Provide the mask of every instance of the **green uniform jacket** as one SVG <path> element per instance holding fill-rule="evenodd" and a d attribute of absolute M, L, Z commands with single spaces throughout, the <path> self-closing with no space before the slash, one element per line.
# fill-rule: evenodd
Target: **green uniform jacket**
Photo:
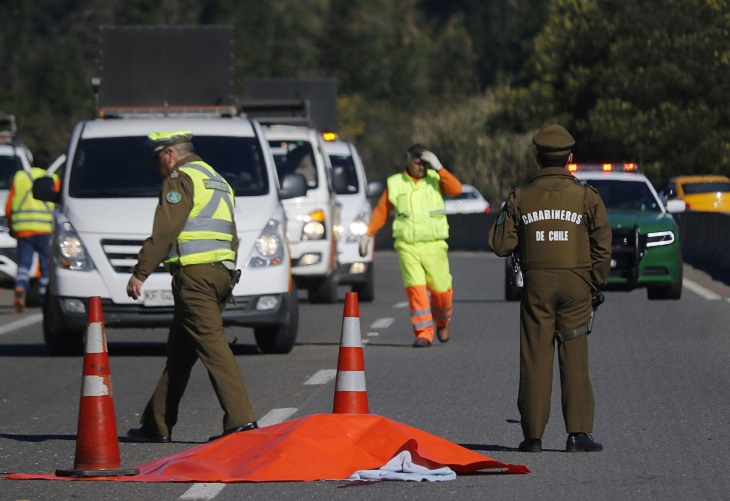
<path fill-rule="evenodd" d="M 560 224 L 575 225 L 577 220 L 584 226 L 587 232 L 590 249 L 590 265 L 593 284 L 599 287 L 606 283 L 610 269 L 611 247 L 611 230 L 607 212 L 598 192 L 589 186 L 585 186 L 583 191 L 582 214 L 565 214 L 570 211 L 560 212 Z M 524 238 L 526 222 L 534 219 L 534 212 L 526 213 L 522 206 L 526 205 L 522 199 L 525 190 L 518 188 L 510 193 L 489 234 L 489 246 L 497 256 L 508 256 L 522 245 L 519 239 Z M 575 184 L 580 182 L 563 167 L 547 167 L 541 169 L 528 185 L 532 189 L 555 194 L 556 199 L 560 198 L 560 192 L 575 191 Z M 550 262 L 551 252 L 555 252 L 554 261 L 559 264 L 563 259 L 559 245 L 551 246 L 546 244 L 545 249 L 546 255 L 542 256 L 541 262 Z M 579 265 L 576 261 L 576 267 L 586 267 Z M 562 209 L 559 205 L 553 209 Z M 543 218 L 543 213 L 537 215 Z"/>
<path fill-rule="evenodd" d="M 167 257 L 172 247 L 176 245 L 178 237 L 183 230 L 193 207 L 194 184 L 191 178 L 177 168 L 193 161 L 203 161 L 196 155 L 190 155 L 180 160 L 169 174 L 164 178 L 157 208 L 155 214 L 152 235 L 146 239 L 138 256 L 138 262 L 133 271 L 133 275 L 142 282 L 153 272 L 157 270 L 159 266 Z M 239 242 L 234 220 L 233 225 L 233 233 L 232 250 L 237 251 Z M 167 197 L 169 192 L 178 192 L 180 196 Z M 168 201 L 173 199 L 175 203 Z"/>

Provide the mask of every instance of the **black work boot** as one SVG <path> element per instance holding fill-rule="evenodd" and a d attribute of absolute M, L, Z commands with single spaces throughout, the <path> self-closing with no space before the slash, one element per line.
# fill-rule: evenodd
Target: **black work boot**
<path fill-rule="evenodd" d="M 528 439 L 526 438 L 519 444 L 518 449 L 521 452 L 542 452 L 542 448 L 541 439 Z"/>
<path fill-rule="evenodd" d="M 569 433 L 566 444 L 566 452 L 593 452 L 602 451 L 603 447 L 602 443 L 595 441 L 589 433 Z"/>

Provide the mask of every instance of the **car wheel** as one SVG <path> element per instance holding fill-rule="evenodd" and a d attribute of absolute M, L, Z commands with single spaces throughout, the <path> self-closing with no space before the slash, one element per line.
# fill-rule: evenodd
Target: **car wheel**
<path fill-rule="evenodd" d="M 674 283 L 669 286 L 657 287 L 647 287 L 647 297 L 651 300 L 678 300 L 681 298 L 683 285 L 683 262 L 680 255 L 677 272 L 677 276 Z"/>
<path fill-rule="evenodd" d="M 505 300 L 509 302 L 514 301 L 519 301 L 521 294 L 520 289 L 514 287 L 512 280 L 512 270 L 511 259 L 507 258 L 505 261 Z"/>
<path fill-rule="evenodd" d="M 265 354 L 285 354 L 290 352 L 295 344 L 298 332 L 298 321 L 299 317 L 298 308 L 298 299 L 295 287 L 289 294 L 289 312 L 288 321 L 279 325 L 255 327 L 254 332 L 256 343 L 260 351 Z"/>
<path fill-rule="evenodd" d="M 358 293 L 358 301 L 368 302 L 372 302 L 374 299 L 374 277 L 373 264 L 371 263 L 368 269 L 365 283 L 358 284 L 352 287 L 352 291 Z"/>
<path fill-rule="evenodd" d="M 338 272 L 333 271 L 325 278 L 312 287 L 308 289 L 308 299 L 310 303 L 336 303 L 338 299 Z"/>
<path fill-rule="evenodd" d="M 47 306 L 50 301 L 46 301 L 43 310 L 43 331 L 47 351 L 49 355 L 54 356 L 83 355 L 84 351 L 83 341 L 84 333 L 84 329 L 72 329 L 59 327 L 62 323 L 53 312 L 53 308 Z"/>

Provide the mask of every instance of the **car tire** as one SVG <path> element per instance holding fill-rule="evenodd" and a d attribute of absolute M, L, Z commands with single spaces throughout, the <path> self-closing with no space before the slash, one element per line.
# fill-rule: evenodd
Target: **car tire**
<path fill-rule="evenodd" d="M 50 356 L 71 356 L 82 355 L 84 352 L 83 340 L 84 334 L 84 329 L 71 329 L 58 327 L 63 324 L 54 312 L 54 309 L 49 306 L 50 301 L 48 297 L 43 308 L 43 333 L 47 351 Z"/>
<path fill-rule="evenodd" d="M 298 304 L 298 300 L 296 288 L 294 286 L 289 295 L 289 299 L 288 303 L 289 311 L 288 321 L 279 325 L 255 327 L 254 332 L 256 343 L 260 351 L 265 354 L 285 354 L 290 352 L 293 348 L 295 344 L 298 332 L 298 323 L 299 319 Z"/>
<path fill-rule="evenodd" d="M 653 287 L 647 287 L 647 297 L 651 300 L 678 300 L 681 298 L 683 286 L 683 262 L 680 255 L 675 282 L 669 286 Z"/>
<path fill-rule="evenodd" d="M 509 302 L 519 301 L 521 297 L 521 293 L 520 289 L 514 287 L 512 280 L 512 270 L 511 259 L 507 258 L 505 261 L 505 275 L 504 279 L 505 287 L 505 300 Z"/>
<path fill-rule="evenodd" d="M 332 271 L 329 275 L 308 289 L 308 299 L 310 303 L 336 303 L 338 299 L 338 274 L 336 271 Z"/>
<path fill-rule="evenodd" d="M 371 263 L 368 269 L 365 282 L 360 284 L 355 285 L 352 287 L 352 291 L 358 293 L 358 301 L 367 302 L 372 302 L 374 299 L 374 277 L 373 264 Z"/>

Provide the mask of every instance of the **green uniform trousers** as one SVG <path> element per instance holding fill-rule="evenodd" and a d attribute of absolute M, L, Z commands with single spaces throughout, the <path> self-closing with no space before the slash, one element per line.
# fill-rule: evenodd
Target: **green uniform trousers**
<path fill-rule="evenodd" d="M 210 265 L 194 265 L 179 269 L 173 274 L 172 286 L 175 304 L 174 320 L 169 332 L 166 351 L 167 359 L 166 366 L 155 390 L 144 411 L 141 422 L 146 429 L 168 437 L 177 420 L 179 405 L 194 365 L 199 357 L 206 368 L 220 405 L 224 412 L 223 429 L 228 430 L 256 420 L 239 367 L 226 339 L 221 316 L 230 286 L 230 272 L 224 268 Z"/>
<path fill-rule="evenodd" d="M 522 292 L 520 316 L 520 378 L 518 402 L 524 438 L 541 439 L 549 418 L 552 386 L 555 344 L 558 343 L 558 354 L 561 386 L 562 408 L 567 433 L 592 432 L 594 413 L 594 397 L 588 371 L 588 336 L 584 335 L 560 344 L 555 336 L 556 332 L 570 331 L 586 323 L 592 310 L 590 286 L 571 270 L 526 270 L 524 274 L 525 286 Z M 588 271 L 580 271 L 588 279 Z"/>

